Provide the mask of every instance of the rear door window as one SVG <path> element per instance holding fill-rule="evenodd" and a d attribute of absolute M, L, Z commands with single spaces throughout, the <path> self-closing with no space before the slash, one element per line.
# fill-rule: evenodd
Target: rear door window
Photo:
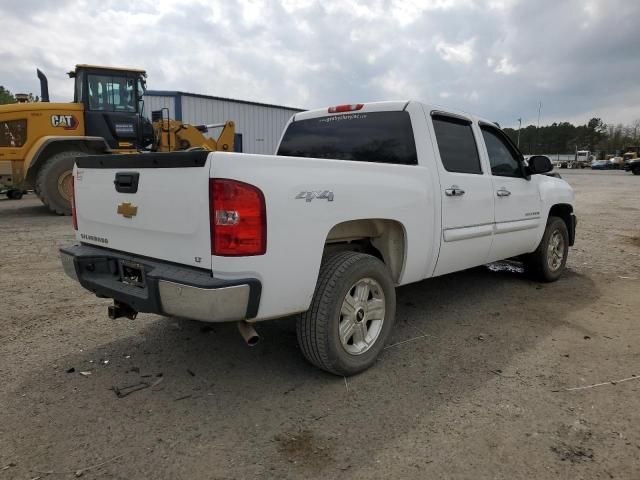
<path fill-rule="evenodd" d="M 436 115 L 432 117 L 438 147 L 443 166 L 449 172 L 477 174 L 482 174 L 482 171 L 477 146 L 470 122 L 465 120 L 452 117 Z"/>
<path fill-rule="evenodd" d="M 411 165 L 417 164 L 416 147 L 409 113 L 405 111 L 386 111 L 388 112 L 354 113 L 301 120 L 290 123 L 284 135 L 276 155 L 288 156 L 333 159 Z"/>

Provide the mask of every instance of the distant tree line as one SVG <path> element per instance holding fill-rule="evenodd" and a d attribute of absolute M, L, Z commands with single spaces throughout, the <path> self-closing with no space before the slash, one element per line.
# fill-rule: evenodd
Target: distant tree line
<path fill-rule="evenodd" d="M 0 84 L 0 105 L 7 104 L 16 103 L 21 94 L 14 95 L 7 89 Z M 32 102 L 36 102 L 40 101 L 39 97 L 35 96 L 31 93 L 28 93 L 25 98 L 22 94 L 25 100 L 30 103 Z"/>
<path fill-rule="evenodd" d="M 16 99 L 10 91 L 6 89 L 1 85 L 0 86 L 0 105 L 5 104 L 15 103 L 17 101 Z"/>
<path fill-rule="evenodd" d="M 640 145 L 640 118 L 629 125 L 618 124 L 614 125 L 605 124 L 600 118 L 592 118 L 584 125 L 574 125 L 568 122 L 562 122 L 540 127 L 539 129 L 532 125 L 520 129 L 520 149 L 525 155 L 536 154 L 572 153 L 578 150 L 589 150 L 593 152 L 597 152 L 602 159 L 607 154 L 619 153 L 627 147 Z M 507 128 L 503 129 L 516 144 L 518 140 L 518 129 Z"/>

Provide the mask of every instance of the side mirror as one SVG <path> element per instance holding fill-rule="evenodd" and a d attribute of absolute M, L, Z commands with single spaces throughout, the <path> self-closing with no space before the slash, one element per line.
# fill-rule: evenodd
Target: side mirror
<path fill-rule="evenodd" d="M 528 165 L 527 169 L 529 174 L 543 174 L 549 172 L 553 170 L 553 165 L 550 159 L 546 156 L 538 155 L 534 155 L 528 159 Z"/>

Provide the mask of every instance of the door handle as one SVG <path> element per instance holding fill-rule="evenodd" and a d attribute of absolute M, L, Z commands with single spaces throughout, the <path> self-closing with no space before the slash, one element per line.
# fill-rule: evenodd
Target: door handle
<path fill-rule="evenodd" d="M 448 196 L 461 196 L 465 194 L 465 191 L 457 186 L 458 185 L 453 185 L 449 188 L 445 189 L 445 194 Z"/>
<path fill-rule="evenodd" d="M 505 189 L 506 188 L 502 188 L 498 190 L 497 191 L 497 196 L 501 197 L 505 197 L 511 195 L 511 192 Z"/>

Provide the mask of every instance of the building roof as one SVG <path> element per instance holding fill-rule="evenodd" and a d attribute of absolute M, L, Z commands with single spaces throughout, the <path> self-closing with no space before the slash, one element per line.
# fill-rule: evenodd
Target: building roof
<path fill-rule="evenodd" d="M 170 97 L 184 96 L 233 102 L 238 103 L 254 105 L 272 108 L 284 109 L 301 112 L 307 110 L 305 109 L 258 102 L 254 101 L 242 100 L 216 96 L 206 95 L 193 93 L 180 91 L 158 90 L 147 90 L 144 95 L 155 96 L 172 96 Z"/>

